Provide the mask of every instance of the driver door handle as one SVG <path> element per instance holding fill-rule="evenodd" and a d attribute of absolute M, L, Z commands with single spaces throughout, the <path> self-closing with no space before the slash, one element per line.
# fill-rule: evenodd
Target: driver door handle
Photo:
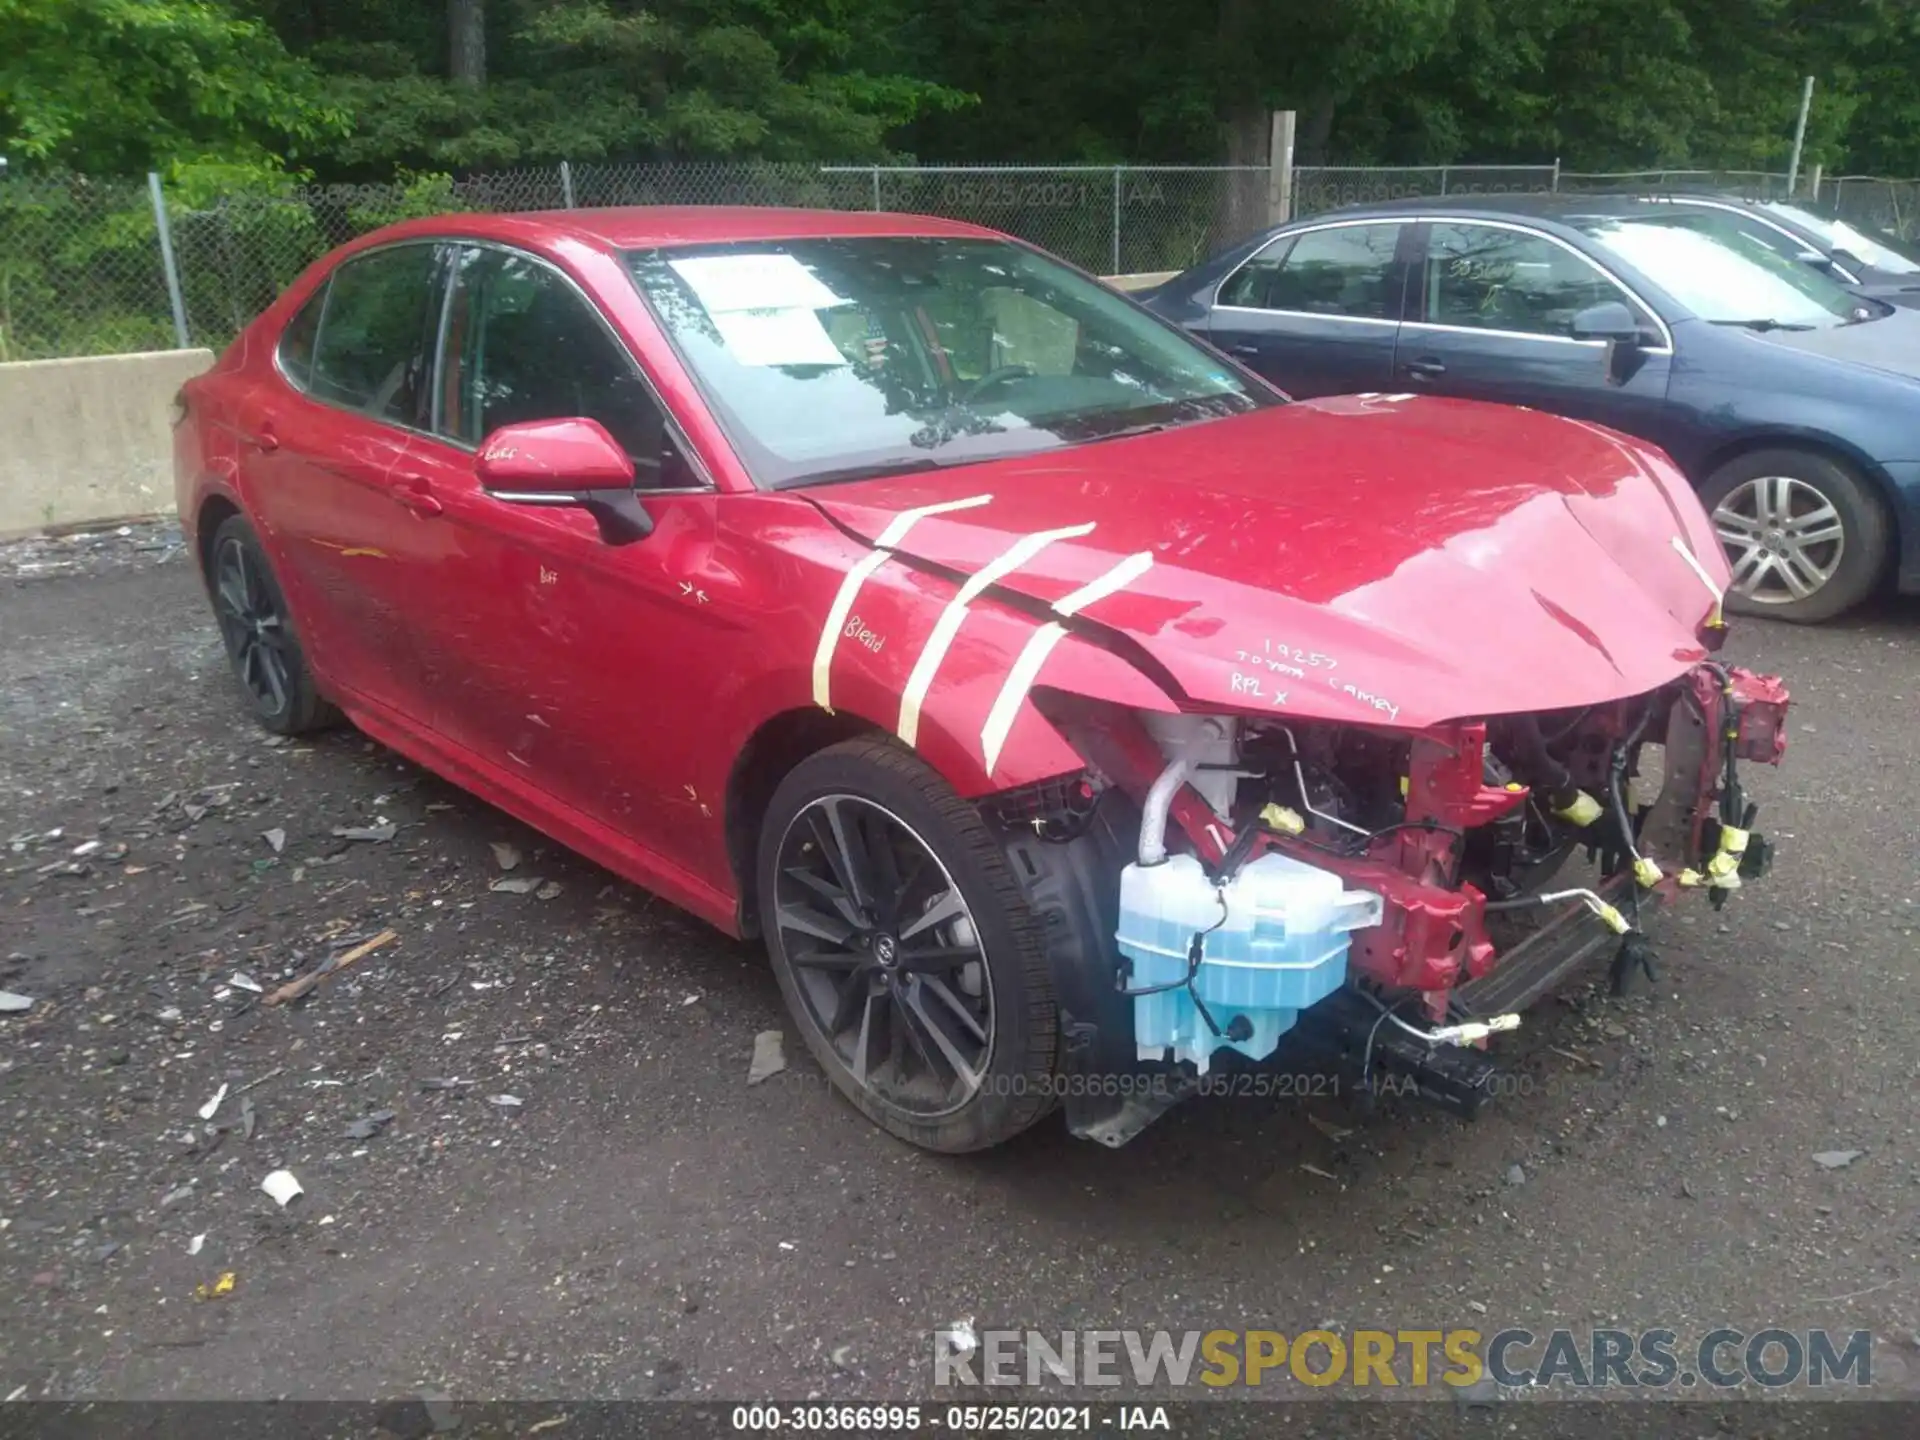
<path fill-rule="evenodd" d="M 1241 342 L 1229 346 L 1230 353 L 1244 357 L 1258 357 L 1262 352 L 1257 344 Z"/>
<path fill-rule="evenodd" d="M 1426 380 L 1437 379 L 1446 373 L 1446 367 L 1444 362 L 1434 357 L 1421 357 L 1407 363 L 1405 369 L 1410 377 L 1417 380 Z"/>
<path fill-rule="evenodd" d="M 430 482 L 422 475 L 403 475 L 399 479 L 393 492 L 395 501 L 416 515 L 423 517 L 435 517 L 444 513 L 444 506 L 435 496 Z"/>

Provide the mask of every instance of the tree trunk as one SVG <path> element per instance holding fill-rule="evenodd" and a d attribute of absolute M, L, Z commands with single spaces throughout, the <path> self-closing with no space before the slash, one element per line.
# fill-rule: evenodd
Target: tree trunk
<path fill-rule="evenodd" d="M 1234 244 L 1267 226 L 1267 201 L 1271 140 L 1271 118 L 1267 109 L 1256 102 L 1234 106 L 1221 122 L 1224 165 L 1253 168 L 1236 170 L 1225 175 L 1213 238 L 1214 248 Z"/>
<path fill-rule="evenodd" d="M 1337 106 L 1337 98 L 1331 92 L 1323 92 L 1315 97 L 1306 115 L 1297 147 L 1298 164 L 1309 166 L 1319 166 L 1329 164 L 1328 152 L 1331 130 Z"/>
<path fill-rule="evenodd" d="M 486 50 L 484 0 L 449 0 L 450 74 L 455 83 L 477 86 L 485 84 Z"/>
<path fill-rule="evenodd" d="M 1221 149 L 1225 166 L 1262 167 L 1225 173 L 1217 194 L 1210 248 L 1217 249 L 1237 242 L 1265 227 L 1267 179 L 1264 169 L 1269 160 L 1271 121 L 1258 88 L 1258 68 L 1254 56 L 1260 0 L 1220 0 L 1217 31 Z"/>

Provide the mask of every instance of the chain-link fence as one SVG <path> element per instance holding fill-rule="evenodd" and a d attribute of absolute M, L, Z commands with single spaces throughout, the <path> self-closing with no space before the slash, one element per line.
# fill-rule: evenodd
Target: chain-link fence
<path fill-rule="evenodd" d="M 11 180 L 0 183 L 0 362 L 168 348 L 176 341 L 150 194 L 146 183 L 76 177 L 56 180 Z"/>
<path fill-rule="evenodd" d="M 1098 274 L 1177 271 L 1269 225 L 1283 212 L 1305 217 L 1356 204 L 1411 197 L 1552 191 L 1722 190 L 1766 199 L 1787 194 L 1785 176 L 1763 172 L 1711 171 L 1567 172 L 1558 166 L 1298 167 L 1286 178 L 1267 167 L 1137 166 L 830 166 L 765 163 L 573 164 L 382 184 L 295 187 L 272 193 L 234 193 L 194 207 L 171 198 L 166 207 L 180 301 L 176 324 L 152 188 L 138 182 L 83 178 L 0 180 L 0 361 L 121 352 L 174 345 L 183 328 L 191 343 L 221 348 L 313 260 L 340 243 L 395 220 L 456 211 L 514 211 L 626 205 L 768 205 L 923 213 L 977 223 L 1027 239 Z M 1910 237 L 1920 232 L 1920 182 L 1815 175 L 1799 188 L 1852 219 Z"/>

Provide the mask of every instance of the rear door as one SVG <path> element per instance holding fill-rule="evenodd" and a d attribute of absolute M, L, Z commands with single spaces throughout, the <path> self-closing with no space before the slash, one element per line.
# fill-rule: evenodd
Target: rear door
<path fill-rule="evenodd" d="M 1207 332 L 1214 343 L 1298 398 L 1390 389 L 1406 280 L 1403 243 L 1411 227 L 1398 220 L 1335 222 L 1279 236 L 1221 282 L 1209 319 Z"/>
<path fill-rule="evenodd" d="M 301 636 L 327 680 L 420 722 L 427 710 L 409 637 L 409 617 L 422 577 L 413 572 L 410 553 L 423 520 L 406 463 L 417 434 L 424 427 L 441 252 L 433 242 L 414 242 L 369 251 L 346 260 L 288 325 L 276 357 L 280 380 L 257 388 L 240 409 L 241 483 L 286 586 Z"/>
<path fill-rule="evenodd" d="M 1569 242 L 1520 224 L 1477 220 L 1423 221 L 1413 241 L 1415 291 L 1401 335 L 1393 389 L 1523 405 L 1602 423 L 1658 441 L 1669 428 L 1666 398 L 1672 358 L 1671 334 L 1643 301 Z M 1607 341 L 1574 339 L 1571 323 L 1578 312 L 1604 302 L 1620 302 L 1641 322 L 1649 343 L 1616 353 Z"/>

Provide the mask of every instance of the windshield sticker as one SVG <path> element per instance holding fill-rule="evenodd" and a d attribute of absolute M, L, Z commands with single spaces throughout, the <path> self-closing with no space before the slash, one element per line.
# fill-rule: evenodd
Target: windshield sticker
<path fill-rule="evenodd" d="M 730 356 L 738 363 L 750 366 L 844 366 L 849 363 L 812 309 L 788 308 L 771 310 L 736 310 L 713 313 L 711 317 Z"/>
<path fill-rule="evenodd" d="M 792 255 L 781 254 L 704 256 L 673 260 L 668 263 L 693 291 L 709 314 L 715 316 L 737 311 L 819 310 L 847 304 Z"/>

